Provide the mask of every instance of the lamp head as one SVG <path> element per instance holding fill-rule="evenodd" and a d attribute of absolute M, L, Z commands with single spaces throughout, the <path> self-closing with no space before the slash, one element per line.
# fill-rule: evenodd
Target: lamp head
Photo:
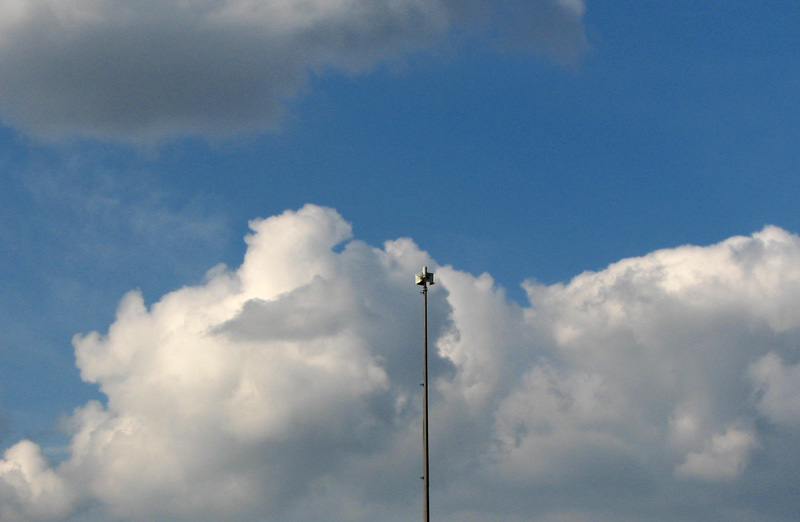
<path fill-rule="evenodd" d="M 424 266 L 421 273 L 415 275 L 415 284 L 422 286 L 431 285 L 435 284 L 434 273 L 428 271 L 426 266 Z"/>

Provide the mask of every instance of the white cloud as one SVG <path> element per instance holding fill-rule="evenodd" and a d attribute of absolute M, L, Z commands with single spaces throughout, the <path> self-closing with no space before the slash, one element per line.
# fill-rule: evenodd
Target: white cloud
<path fill-rule="evenodd" d="M 13 522 L 34 519 L 51 519 L 63 517 L 69 510 L 73 501 L 69 487 L 61 477 L 51 469 L 45 460 L 39 447 L 31 441 L 23 440 L 6 450 L 0 462 L 0 520 Z"/>
<path fill-rule="evenodd" d="M 525 282 L 531 305 L 511 303 L 487 273 L 477 277 L 434 262 L 409 239 L 395 240 L 377 249 L 352 238 L 352 229 L 334 210 L 311 206 L 252 223 L 245 260 L 239 269 L 214 268 L 202 284 L 173 291 L 148 308 L 138 291 L 126 295 L 108 332 L 75 336 L 74 345 L 82 378 L 98 385 L 108 400 L 79 407 L 70 418 L 72 440 L 67 460 L 49 468 L 36 445 L 26 441 L 9 449 L 0 468 L 0 494 L 8 507 L 0 520 L 62 519 L 70 508 L 80 520 L 81 506 L 95 506 L 109 519 L 136 520 L 397 521 L 418 515 L 420 492 L 420 299 L 411 276 L 426 264 L 437 272 L 438 283 L 430 291 L 432 357 L 432 485 L 436 516 L 444 521 L 599 520 L 753 519 L 782 520 L 797 507 L 794 496 L 781 494 L 800 459 L 796 435 L 796 391 L 800 314 L 792 314 L 800 295 L 800 238 L 774 227 L 707 247 L 680 247 L 618 262 L 602 271 L 581 274 L 568 283 L 546 286 Z M 19 462 L 32 462 L 21 475 Z"/>
<path fill-rule="evenodd" d="M 770 352 L 755 363 L 750 368 L 750 375 L 753 380 L 759 396 L 757 407 L 771 421 L 794 427 L 800 427 L 800 364 L 786 365 L 776 353 Z"/>
<path fill-rule="evenodd" d="M 132 2 L 121 0 L 0 0 L 0 120 L 37 137 L 56 138 L 78 134 L 112 140 L 143 141 L 183 134 L 218 136 L 276 126 L 280 117 L 283 102 L 299 93 L 310 71 L 332 67 L 352 71 L 365 69 L 378 61 L 443 36 L 452 24 L 467 20 L 477 24 L 492 20 L 531 48 L 545 51 L 560 60 L 572 60 L 583 48 L 582 1 L 504 0 L 487 8 L 478 0 L 179 0 Z M 470 17 L 476 9 L 489 16 Z"/>
<path fill-rule="evenodd" d="M 713 435 L 707 448 L 700 451 L 689 453 L 686 457 L 685 461 L 676 468 L 676 473 L 680 476 L 705 480 L 729 480 L 737 477 L 744 469 L 749 452 L 756 444 L 755 436 L 750 432 L 734 428 L 729 428 L 723 433 Z"/>

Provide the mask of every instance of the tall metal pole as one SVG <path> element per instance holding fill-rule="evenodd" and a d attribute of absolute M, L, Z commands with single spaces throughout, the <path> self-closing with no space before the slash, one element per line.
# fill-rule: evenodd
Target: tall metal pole
<path fill-rule="evenodd" d="M 427 285 L 424 285 L 422 290 L 424 307 L 424 316 L 423 320 L 424 332 L 424 349 L 423 372 L 423 433 L 424 459 L 423 466 L 424 488 L 424 522 L 430 522 L 429 509 L 429 454 L 428 431 L 428 374 L 427 370 L 428 362 L 427 329 Z"/>
<path fill-rule="evenodd" d="M 428 346 L 427 323 L 427 298 L 428 284 L 434 285 L 434 274 L 427 271 L 427 267 L 423 267 L 422 273 L 416 275 L 416 284 L 423 287 L 421 292 L 423 296 L 423 330 L 424 334 L 423 365 L 423 423 L 422 427 L 423 443 L 423 471 L 424 491 L 423 522 L 430 522 L 429 507 L 429 454 L 428 431 Z"/>

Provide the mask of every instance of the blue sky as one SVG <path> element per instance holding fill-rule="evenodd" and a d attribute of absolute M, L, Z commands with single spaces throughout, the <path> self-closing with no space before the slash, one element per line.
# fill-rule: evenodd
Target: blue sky
<path fill-rule="evenodd" d="M 551 301 L 531 302 L 532 296 L 553 295 L 585 270 L 610 278 L 608 266 L 626 258 L 650 259 L 659 248 L 683 255 L 682 245 L 712 245 L 775 225 L 788 234 L 776 243 L 797 243 L 800 152 L 800 8 L 792 2 L 652 3 L 508 0 L 486 16 L 479 2 L 398 2 L 394 11 L 359 7 L 357 2 L 316 2 L 315 24 L 292 26 L 295 2 L 273 3 L 262 24 L 257 8 L 244 17 L 232 8 L 262 4 L 231 1 L 216 32 L 177 16 L 179 7 L 160 7 L 152 17 L 120 11 L 119 2 L 39 2 L 0 2 L 0 77 L 0 278 L 0 438 L 5 449 L 26 438 L 41 446 L 53 467 L 75 456 L 66 444 L 79 431 L 58 428 L 93 399 L 121 417 L 132 412 L 108 403 L 113 385 L 76 364 L 73 335 L 110 329 L 124 294 L 139 288 L 147 307 L 184 286 L 204 285 L 204 274 L 221 262 L 237 271 L 247 250 L 248 221 L 299 210 L 309 203 L 336 210 L 319 222 L 351 222 L 354 238 L 380 250 L 388 239 L 411 238 L 423 253 L 406 256 L 450 268 L 488 294 L 505 288 L 498 309 L 543 316 Z M 725 416 L 712 393 L 707 439 L 738 454 L 736 474 L 721 466 L 708 491 L 727 499 L 764 477 L 779 482 L 787 470 L 769 467 L 767 453 L 797 429 L 793 409 L 741 401 L 759 413 Z M 778 387 L 768 376 L 783 375 L 788 390 L 797 385 L 795 338 L 800 327 L 772 321 L 769 334 L 752 342 L 781 347 L 781 363 L 758 351 L 742 357 L 737 376 L 746 373 L 764 398 Z M 699 441 L 675 461 L 673 478 L 656 477 L 649 503 L 664 520 L 694 520 L 726 512 L 695 497 L 681 507 L 671 499 L 687 487 L 680 477 L 696 475 L 705 454 Z M 190 509 L 132 515 L 125 500 L 96 488 L 71 494 L 94 507 L 88 511 L 54 501 L 51 511 L 19 507 L 22 520 L 72 516 L 77 520 L 194 519 Z M 344 486 L 285 508 L 281 520 L 303 520 L 363 484 L 337 467 L 325 479 Z M 795 501 L 786 499 L 770 512 L 770 492 L 759 491 L 725 516 L 788 520 Z M 468 516 L 455 507 L 459 498 L 486 482 L 490 491 L 509 471 L 501 466 L 441 494 L 449 516 Z M 474 506 L 470 520 L 528 520 L 522 507 L 515 514 L 488 503 Z M 541 518 L 569 515 L 585 521 L 590 510 L 565 493 Z M 462 293 L 443 282 L 450 298 L 441 320 L 458 325 Z M 771 265 L 786 292 L 793 290 L 792 259 Z M 498 390 L 506 402 L 485 413 L 498 427 L 516 392 Z M 705 326 L 710 346 L 726 345 L 715 314 Z M 685 405 L 678 400 L 656 426 L 679 425 Z M 538 477 L 519 486 L 520 491 L 562 490 Z M 257 502 L 234 516 L 266 516 Z M 720 262 L 708 249 L 708 259 L 686 259 L 702 268 Z M 605 514 L 636 520 L 639 507 Z M 551 344 L 562 351 L 571 341 L 553 332 Z M 285 8 L 285 33 L 269 24 Z M 624 469 L 631 462 L 611 455 L 610 461 Z M 186 3 L 205 17 L 206 3 Z M 765 303 L 790 298 L 765 292 Z M 342 510 L 340 520 L 366 520 Z M 551 375 L 534 364 L 529 375 Z M 485 271 L 496 286 L 480 286 Z M 786 421 L 786 431 L 762 426 Z M 306 257 L 285 254 L 302 267 Z M 458 376 L 460 358 L 449 358 Z M 659 337 L 653 346 L 674 346 Z"/>

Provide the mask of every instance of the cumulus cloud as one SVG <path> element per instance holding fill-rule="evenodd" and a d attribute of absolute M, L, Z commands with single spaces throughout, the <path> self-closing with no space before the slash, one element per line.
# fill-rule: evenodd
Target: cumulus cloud
<path fill-rule="evenodd" d="M 219 136 L 276 126 L 285 101 L 300 92 L 309 73 L 332 68 L 348 71 L 361 71 L 378 61 L 443 37 L 454 24 L 487 25 L 487 20 L 528 47 L 564 61 L 572 60 L 585 46 L 581 23 L 583 0 L 505 0 L 486 7 L 477 0 L 182 0 L 130 2 L 123 0 L 0 0 L 0 121 L 33 135 L 52 138 L 78 134 L 112 140 L 139 141 L 180 134 Z"/>
<path fill-rule="evenodd" d="M 780 355 L 774 352 L 770 352 L 750 366 L 750 375 L 754 383 L 759 397 L 757 404 L 759 411 L 767 418 L 773 422 L 789 426 L 800 427 L 800 364 L 785 364 Z"/>
<path fill-rule="evenodd" d="M 34 519 L 54 519 L 62 517 L 69 511 L 72 501 L 70 489 L 63 479 L 49 467 L 39 447 L 31 441 L 23 440 L 5 451 L 3 459 L 0 459 L 0 519 L 4 521 L 20 521 Z"/>
<path fill-rule="evenodd" d="M 136 290 L 123 299 L 108 332 L 75 336 L 74 345 L 81 378 L 98 386 L 107 400 L 78 407 L 68 419 L 71 440 L 67 459 L 49 465 L 34 442 L 23 441 L 9 449 L 0 463 L 0 521 L 81 519 L 88 505 L 104 520 L 400 521 L 419 515 L 420 497 L 421 303 L 412 276 L 425 264 L 437 272 L 438 283 L 429 293 L 432 354 L 431 418 L 433 508 L 441 521 L 602 520 L 793 520 L 797 497 L 787 493 L 800 460 L 796 390 L 800 389 L 800 238 L 776 227 L 706 247 L 685 246 L 620 261 L 599 272 L 585 272 L 566 284 L 523 283 L 530 302 L 523 306 L 508 300 L 489 274 L 475 276 L 435 262 L 410 239 L 390 240 L 378 249 L 354 239 L 351 227 L 334 210 L 308 205 L 299 210 L 253 221 L 242 266 L 213 268 L 201 284 L 173 291 L 149 306 Z"/>
<path fill-rule="evenodd" d="M 707 448 L 696 452 L 689 453 L 683 463 L 676 468 L 676 474 L 706 480 L 720 480 L 733 479 L 741 473 L 745 465 L 748 454 L 755 444 L 755 436 L 750 432 L 729 427 L 724 433 L 713 435 Z"/>

